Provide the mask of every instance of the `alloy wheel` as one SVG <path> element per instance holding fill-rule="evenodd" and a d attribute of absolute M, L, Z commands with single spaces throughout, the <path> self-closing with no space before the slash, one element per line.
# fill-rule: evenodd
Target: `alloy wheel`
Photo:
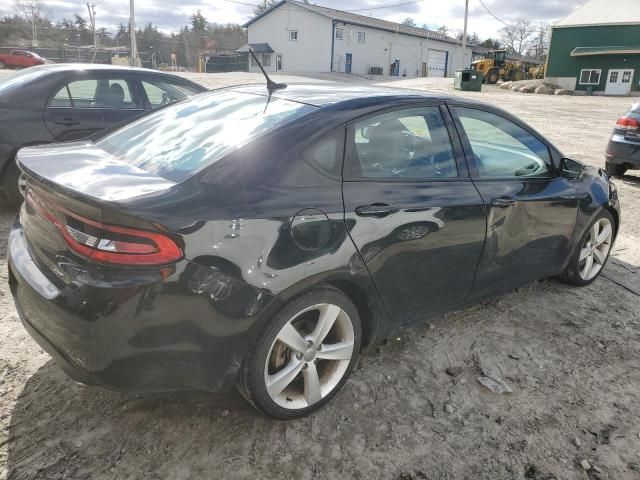
<path fill-rule="evenodd" d="M 611 246 L 613 235 L 613 228 L 609 218 L 601 218 L 594 223 L 590 229 L 589 233 L 581 249 L 579 259 L 579 274 L 582 279 L 586 281 L 593 279 L 600 272 L 604 265 L 608 256 Z"/>
<path fill-rule="evenodd" d="M 348 369 L 353 353 L 355 337 L 353 323 L 346 311 L 333 304 L 323 303 L 308 307 L 293 316 L 280 330 L 270 348 L 264 368 L 264 380 L 267 392 L 271 399 L 281 407 L 288 409 L 300 409 L 310 407 L 332 392 L 338 385 Z"/>

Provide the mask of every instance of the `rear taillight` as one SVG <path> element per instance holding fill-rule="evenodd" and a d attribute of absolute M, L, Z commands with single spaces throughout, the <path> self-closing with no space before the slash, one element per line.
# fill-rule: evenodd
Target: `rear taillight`
<path fill-rule="evenodd" d="M 179 246 L 169 237 L 159 233 L 105 224 L 88 219 L 48 202 L 46 207 L 42 202 L 29 192 L 26 198 L 28 204 L 36 210 L 40 216 L 52 223 L 59 231 L 70 248 L 75 252 L 90 259 L 106 264 L 136 266 L 155 266 L 169 264 L 182 259 L 183 253 Z"/>
<path fill-rule="evenodd" d="M 617 120 L 616 125 L 616 129 L 619 129 L 629 131 L 638 131 L 640 128 L 640 122 L 636 119 L 631 117 L 623 116 Z"/>

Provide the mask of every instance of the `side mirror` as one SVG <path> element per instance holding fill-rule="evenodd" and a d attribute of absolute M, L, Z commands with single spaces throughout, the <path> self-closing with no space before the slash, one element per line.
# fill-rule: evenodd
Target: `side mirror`
<path fill-rule="evenodd" d="M 562 158 L 560 163 L 560 167 L 561 175 L 566 178 L 574 180 L 582 177 L 585 171 L 586 167 L 583 163 L 577 161 L 569 158 Z"/>

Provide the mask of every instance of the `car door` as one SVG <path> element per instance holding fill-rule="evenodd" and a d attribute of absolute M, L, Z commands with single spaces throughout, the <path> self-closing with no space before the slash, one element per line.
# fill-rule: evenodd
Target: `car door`
<path fill-rule="evenodd" d="M 482 199 L 470 179 L 457 136 L 451 134 L 451 121 L 447 111 L 436 103 L 418 107 L 399 109 L 379 113 L 357 120 L 348 126 L 343 187 L 345 218 L 351 236 L 390 314 L 395 321 L 405 323 L 447 309 L 464 301 L 472 288 L 475 270 L 481 254 L 484 241 L 486 224 Z"/>
<path fill-rule="evenodd" d="M 116 72 L 90 72 L 87 74 L 76 76 L 67 79 L 56 86 L 45 108 L 43 119 L 47 128 L 57 141 L 66 141 L 80 139 L 118 123 L 145 112 L 143 101 L 137 93 L 134 82 L 126 75 Z"/>
<path fill-rule="evenodd" d="M 474 295 L 480 296 L 507 289 L 529 281 L 559 273 L 570 253 L 570 241 L 576 224 L 578 200 L 574 183 L 559 174 L 559 154 L 524 125 L 497 112 L 474 106 L 459 105 L 451 108 L 461 135 L 472 178 L 486 205 L 487 211 L 487 236 L 486 245 L 478 269 Z"/>

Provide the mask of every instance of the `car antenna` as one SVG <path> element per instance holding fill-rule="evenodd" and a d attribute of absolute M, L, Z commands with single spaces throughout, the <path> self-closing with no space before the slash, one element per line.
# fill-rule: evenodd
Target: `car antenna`
<path fill-rule="evenodd" d="M 249 52 L 265 77 L 267 82 L 267 88 L 270 97 L 273 91 L 287 88 L 287 85 L 283 83 L 277 83 L 270 79 L 268 75 L 254 53 L 252 48 L 249 48 Z"/>

